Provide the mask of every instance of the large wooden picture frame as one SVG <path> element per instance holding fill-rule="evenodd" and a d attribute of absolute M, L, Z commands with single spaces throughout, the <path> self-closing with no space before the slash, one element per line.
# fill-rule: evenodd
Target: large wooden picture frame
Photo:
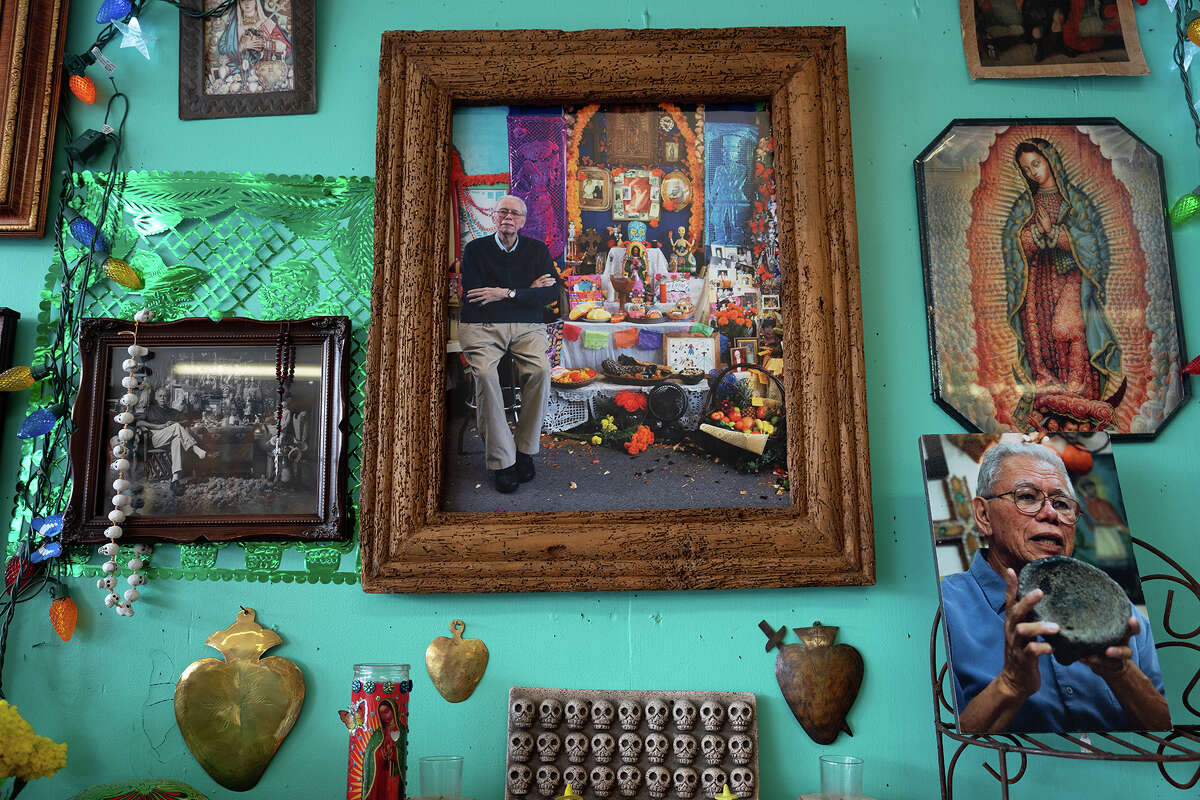
<path fill-rule="evenodd" d="M 5 0 L 0 6 L 0 121 L 0 236 L 43 236 L 62 72 L 61 64 L 66 33 L 68 0 Z"/>
<path fill-rule="evenodd" d="M 291 321 L 264 321 L 236 318 L 195 318 L 139 325 L 136 342 L 150 350 L 138 372 L 142 385 L 128 390 L 121 385 L 133 323 L 108 317 L 83 319 L 80 332 L 81 382 L 72 417 L 75 426 L 70 447 L 74 481 L 63 536 L 70 543 L 105 541 L 114 479 L 112 443 L 121 426 L 113 418 L 124 407 L 118 399 L 124 390 L 139 395 L 129 450 L 134 513 L 122 523 L 127 540 L 178 542 L 271 539 L 334 540 L 349 537 L 346 469 L 350 324 L 347 317 L 317 317 Z M 281 365 L 291 359 L 291 380 L 285 380 L 284 409 L 278 409 Z"/>
<path fill-rule="evenodd" d="M 875 576 L 860 298 L 844 29 L 838 28 L 749 28 L 700 30 L 484 31 L 387 32 L 383 35 L 378 119 L 375 257 L 360 507 L 363 588 L 370 592 L 467 592 L 678 589 L 871 584 Z M 655 102 L 664 96 L 683 102 L 769 100 L 775 141 L 781 255 L 784 271 L 785 385 L 791 503 L 786 509 L 721 509 L 483 514 L 441 512 L 444 367 L 447 295 L 446 266 L 453 250 L 450 199 L 451 112 L 453 104 L 524 105 Z M 595 51 L 619 54 L 598 65 Z"/>

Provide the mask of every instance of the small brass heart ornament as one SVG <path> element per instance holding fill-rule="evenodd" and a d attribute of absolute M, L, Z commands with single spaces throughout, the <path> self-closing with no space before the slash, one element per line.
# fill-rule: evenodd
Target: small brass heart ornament
<path fill-rule="evenodd" d="M 864 676 L 864 662 L 858 650 L 849 644 L 834 644 L 838 627 L 824 626 L 818 621 L 811 627 L 793 629 L 803 643 L 780 646 L 775 665 L 777 680 L 789 707 L 808 735 L 819 744 L 833 744 L 841 730 L 853 735 L 845 719 L 856 698 Z"/>
<path fill-rule="evenodd" d="M 243 608 L 230 628 L 210 634 L 205 643 L 219 650 L 226 659 L 203 658 L 187 666 L 177 684 L 174 700 L 177 722 L 185 742 L 198 762 L 215 781 L 229 790 L 242 791 L 254 788 L 297 719 L 305 697 L 305 681 L 294 663 L 282 657 L 261 657 L 264 652 L 282 643 L 281 636 L 257 624 L 255 610 Z"/>
<path fill-rule="evenodd" d="M 455 703 L 464 701 L 470 697 L 484 674 L 489 658 L 489 651 L 480 639 L 463 639 L 462 634 L 465 629 L 465 622 L 455 619 L 449 627 L 453 637 L 436 637 L 426 650 L 426 667 L 435 688 L 448 702 Z"/>

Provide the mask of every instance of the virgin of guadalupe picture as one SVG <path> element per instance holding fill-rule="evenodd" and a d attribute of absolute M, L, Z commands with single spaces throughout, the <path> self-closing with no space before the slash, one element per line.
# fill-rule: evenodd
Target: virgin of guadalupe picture
<path fill-rule="evenodd" d="M 1119 436 L 1152 437 L 1187 398 L 1187 388 L 1179 376 L 1182 353 L 1170 243 L 1165 227 L 1160 157 L 1115 120 L 1008 123 L 984 120 L 954 122 L 916 161 L 935 399 L 966 424 L 980 431 L 1108 432 Z"/>
<path fill-rule="evenodd" d="M 295 89 L 290 24 L 292 15 L 291 0 L 237 0 L 224 16 L 205 21 L 205 93 L 211 95 L 244 94 L 289 91 Z M 218 0 L 206 0 L 205 9 L 212 9 L 219 4 Z"/>

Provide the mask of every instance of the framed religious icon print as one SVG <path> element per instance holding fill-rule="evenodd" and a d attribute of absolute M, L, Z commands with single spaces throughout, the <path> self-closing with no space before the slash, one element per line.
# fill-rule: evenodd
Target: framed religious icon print
<path fill-rule="evenodd" d="M 1062 120 L 955 120 L 915 160 L 934 399 L 972 431 L 1107 432 L 1118 438 L 1153 438 L 1188 398 L 1190 389 L 1180 373 L 1184 352 L 1160 156 L 1114 118 Z"/>
<path fill-rule="evenodd" d="M 134 324 L 124 320 L 103 318 L 83 319 L 79 341 L 84 372 L 72 417 L 71 457 L 74 479 L 63 539 L 73 542 L 103 541 L 116 480 L 123 475 L 132 511 L 122 524 L 130 539 L 175 541 L 302 538 L 306 540 L 336 540 L 347 537 L 346 459 L 349 323 L 347 317 L 315 317 L 289 321 L 198 318 L 138 325 L 137 344 L 149 351 L 138 360 L 129 350 Z"/>
<path fill-rule="evenodd" d="M 179 116 L 180 120 L 315 113 L 316 109 L 316 89 L 315 0 L 234 0 L 225 13 L 207 19 L 180 15 Z M 224 4 L 219 0 L 184 0 L 195 10 L 212 10 Z"/>
<path fill-rule="evenodd" d="M 1149 72 L 1139 41 L 1133 0 L 1075 0 L 1071 2 L 1038 0 L 959 0 L 963 44 L 969 73 L 972 78 L 1025 78 L 1104 75 L 1143 75 Z"/>

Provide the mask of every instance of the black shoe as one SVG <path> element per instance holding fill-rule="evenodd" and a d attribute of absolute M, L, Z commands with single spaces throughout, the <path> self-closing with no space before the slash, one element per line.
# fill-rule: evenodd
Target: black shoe
<path fill-rule="evenodd" d="M 515 464 L 507 468 L 494 471 L 495 488 L 498 492 L 505 493 L 511 493 L 516 491 L 519 485 L 518 466 Z"/>
<path fill-rule="evenodd" d="M 523 453 L 517 452 L 515 466 L 517 473 L 517 477 L 520 482 L 527 482 L 531 480 L 535 477 L 536 472 L 533 460 L 531 456 Z"/>

